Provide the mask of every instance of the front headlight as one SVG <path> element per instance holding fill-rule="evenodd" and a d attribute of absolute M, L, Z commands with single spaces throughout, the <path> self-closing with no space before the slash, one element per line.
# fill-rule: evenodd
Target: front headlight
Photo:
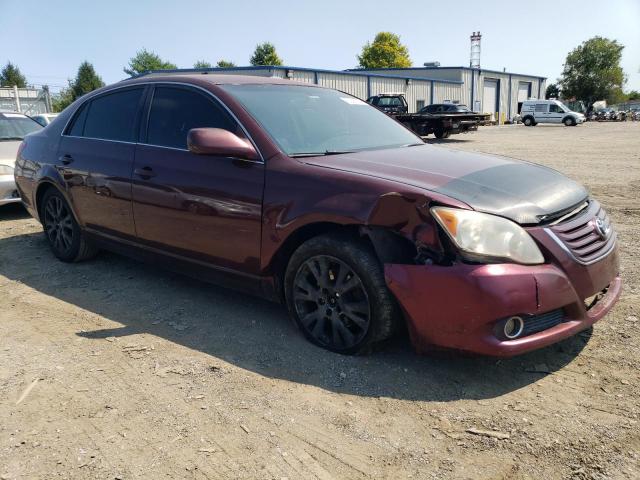
<path fill-rule="evenodd" d="M 501 217 L 474 211 L 443 207 L 433 207 L 431 211 L 435 218 L 458 248 L 471 259 L 479 261 L 488 261 L 505 260 L 523 264 L 539 264 L 544 262 L 544 258 L 536 244 L 528 233 L 516 223 Z"/>
<path fill-rule="evenodd" d="M 8 165 L 4 165 L 0 164 L 0 175 L 13 175 L 14 173 L 14 168 Z"/>

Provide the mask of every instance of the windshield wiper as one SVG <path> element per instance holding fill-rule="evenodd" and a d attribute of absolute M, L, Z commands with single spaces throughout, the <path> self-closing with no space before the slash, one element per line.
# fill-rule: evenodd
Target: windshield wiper
<path fill-rule="evenodd" d="M 300 152 L 289 154 L 289 156 L 293 158 L 302 157 L 325 156 L 332 155 L 336 155 L 350 153 L 355 153 L 351 150 L 326 150 L 323 152 Z"/>
<path fill-rule="evenodd" d="M 0 141 L 21 140 L 25 139 L 24 138 L 24 137 L 13 136 L 15 137 L 0 137 Z"/>

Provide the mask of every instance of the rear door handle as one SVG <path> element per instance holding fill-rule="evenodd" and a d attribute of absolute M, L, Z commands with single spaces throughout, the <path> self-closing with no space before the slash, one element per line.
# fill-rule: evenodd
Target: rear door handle
<path fill-rule="evenodd" d="M 147 166 L 147 167 L 138 168 L 134 169 L 134 174 L 140 177 L 145 179 L 154 177 L 156 174 L 153 170 L 152 168 Z"/>
<path fill-rule="evenodd" d="M 68 154 L 66 154 L 60 157 L 60 161 L 65 165 L 67 165 L 71 164 L 74 160 L 72 156 Z"/>

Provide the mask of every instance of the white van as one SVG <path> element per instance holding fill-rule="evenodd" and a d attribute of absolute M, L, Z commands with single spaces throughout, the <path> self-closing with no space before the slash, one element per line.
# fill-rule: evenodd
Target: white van
<path fill-rule="evenodd" d="M 538 123 L 550 123 L 563 124 L 566 126 L 574 126 L 585 121 L 584 115 L 580 113 L 572 111 L 565 105 L 561 102 L 557 100 L 527 100 L 522 103 L 520 115 L 525 126 L 534 126 Z"/>

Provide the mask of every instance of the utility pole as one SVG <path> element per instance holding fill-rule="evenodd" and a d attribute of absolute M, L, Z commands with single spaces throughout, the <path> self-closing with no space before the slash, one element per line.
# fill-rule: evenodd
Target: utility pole
<path fill-rule="evenodd" d="M 19 97 L 19 93 L 17 85 L 14 85 L 13 88 L 14 95 L 16 108 L 16 111 L 20 113 L 21 111 L 21 106 Z"/>

